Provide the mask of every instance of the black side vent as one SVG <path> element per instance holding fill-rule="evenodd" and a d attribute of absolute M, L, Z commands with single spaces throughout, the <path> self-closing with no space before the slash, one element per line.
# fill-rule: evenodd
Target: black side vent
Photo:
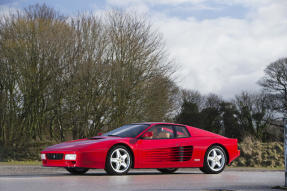
<path fill-rule="evenodd" d="M 62 160 L 64 155 L 63 153 L 48 153 L 46 154 L 47 158 L 47 159 L 52 160 Z"/>

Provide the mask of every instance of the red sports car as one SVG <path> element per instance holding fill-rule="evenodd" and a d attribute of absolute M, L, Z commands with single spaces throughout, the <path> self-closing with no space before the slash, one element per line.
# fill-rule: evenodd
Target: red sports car
<path fill-rule="evenodd" d="M 128 173 L 130 168 L 155 168 L 164 173 L 173 173 L 179 168 L 192 168 L 196 167 L 205 173 L 214 174 L 222 172 L 226 164 L 229 164 L 240 155 L 237 144 L 237 139 L 231 139 L 203 130 L 185 125 L 168 123 L 138 123 L 125 125 L 100 136 L 66 142 L 48 147 L 41 152 L 41 158 L 44 167 L 65 167 L 71 174 L 83 174 L 92 168 L 103 169 L 109 174 L 114 174 L 119 175 Z"/>

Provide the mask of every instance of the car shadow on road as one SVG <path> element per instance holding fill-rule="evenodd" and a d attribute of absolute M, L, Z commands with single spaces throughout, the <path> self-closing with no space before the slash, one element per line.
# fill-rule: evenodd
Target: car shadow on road
<path fill-rule="evenodd" d="M 20 178 L 27 177 L 31 178 L 48 177 L 83 177 L 96 176 L 94 177 L 101 176 L 105 176 L 109 177 L 116 176 L 137 176 L 142 175 L 142 176 L 146 175 L 150 175 L 163 176 L 169 175 L 169 176 L 181 174 L 181 175 L 200 174 L 202 173 L 198 172 L 178 172 L 171 174 L 163 174 L 159 172 L 131 172 L 125 175 L 108 175 L 107 173 L 103 172 L 95 172 L 89 173 L 82 175 L 73 175 L 68 173 L 62 172 L 64 173 L 60 173 L 54 172 L 56 173 L 48 173 L 46 174 L 36 173 L 14 174 L 2 174 L 0 175 L 0 179 L 3 178 Z"/>
<path fill-rule="evenodd" d="M 199 173 L 193 172 L 178 172 L 170 174 L 165 174 L 158 172 L 129 172 L 128 174 L 124 175 L 109 175 L 103 172 L 104 173 L 90 173 L 83 175 L 79 175 L 82 176 L 126 176 L 143 175 L 155 175 L 159 176 L 164 175 L 174 175 L 179 174 L 184 175 L 184 174 L 188 175 L 193 174 L 202 174 L 198 172 Z M 76 175 L 69 175 L 72 176 L 78 176 Z"/>

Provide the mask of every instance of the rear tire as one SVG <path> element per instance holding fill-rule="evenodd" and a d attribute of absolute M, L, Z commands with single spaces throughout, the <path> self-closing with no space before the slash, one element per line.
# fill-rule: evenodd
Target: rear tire
<path fill-rule="evenodd" d="M 217 174 L 223 171 L 225 167 L 227 160 L 226 154 L 222 147 L 216 145 L 211 147 L 206 151 L 204 160 L 204 164 L 202 168 L 200 168 L 201 171 L 207 174 Z"/>
<path fill-rule="evenodd" d="M 166 174 L 170 174 L 175 172 L 179 169 L 177 168 L 159 168 L 161 169 L 156 169 L 159 170 L 161 173 Z"/>
<path fill-rule="evenodd" d="M 72 167 L 69 167 L 65 168 L 67 171 L 74 175 L 81 175 L 86 173 L 89 169 L 88 168 L 84 168 Z"/>

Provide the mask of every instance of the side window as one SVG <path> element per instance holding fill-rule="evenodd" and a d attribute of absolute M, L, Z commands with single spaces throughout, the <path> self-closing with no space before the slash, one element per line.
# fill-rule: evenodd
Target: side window
<path fill-rule="evenodd" d="M 172 126 L 159 125 L 155 125 L 157 126 L 153 126 L 150 130 L 149 128 L 148 132 L 151 132 L 152 136 L 148 139 L 169 139 L 174 138 L 174 132 Z"/>
<path fill-rule="evenodd" d="M 175 127 L 176 135 L 177 138 L 183 138 L 191 136 L 190 135 L 188 131 L 185 127 L 181 126 L 173 126 Z"/>

